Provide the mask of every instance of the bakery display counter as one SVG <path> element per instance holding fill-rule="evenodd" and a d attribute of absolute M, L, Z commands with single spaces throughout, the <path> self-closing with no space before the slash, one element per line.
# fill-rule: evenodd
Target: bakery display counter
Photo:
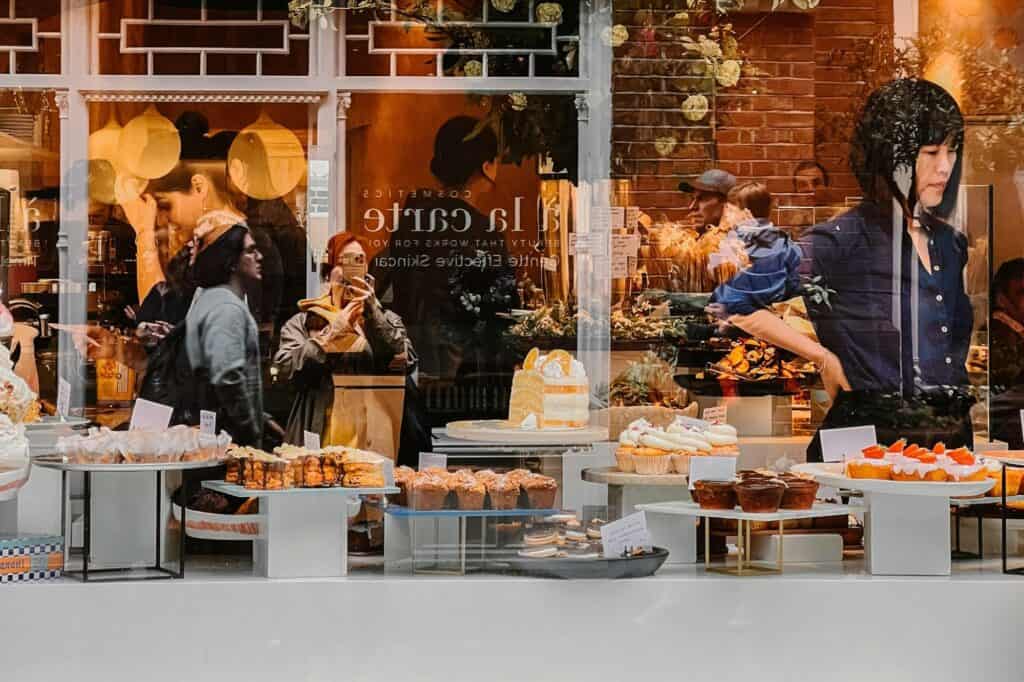
<path fill-rule="evenodd" d="M 347 522 L 354 503 L 366 496 L 376 496 L 399 493 L 398 488 L 393 486 L 357 488 L 336 487 L 275 489 L 271 490 L 247 488 L 222 481 L 203 481 L 203 487 L 234 497 L 260 497 L 260 514 L 264 522 L 261 535 L 253 540 L 253 563 L 256 574 L 269 578 L 326 577 L 345 576 L 348 571 Z"/>

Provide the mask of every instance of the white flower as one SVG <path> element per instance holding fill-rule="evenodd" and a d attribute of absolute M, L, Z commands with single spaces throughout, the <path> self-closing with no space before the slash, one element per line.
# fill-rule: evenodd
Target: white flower
<path fill-rule="evenodd" d="M 627 27 L 621 24 L 618 24 L 611 27 L 606 27 L 602 33 L 602 40 L 605 44 L 615 48 L 619 47 L 625 43 L 629 38 L 629 33 Z"/>
<path fill-rule="evenodd" d="M 490 0 L 491 6 L 501 12 L 509 13 L 516 7 L 518 0 Z"/>
<path fill-rule="evenodd" d="M 483 74 L 483 64 L 478 60 L 470 60 L 465 63 L 463 69 L 465 76 L 470 77 L 481 77 Z"/>
<path fill-rule="evenodd" d="M 563 9 L 561 5 L 555 2 L 544 2 L 537 5 L 535 12 L 537 21 L 541 23 L 561 24 L 563 16 Z"/>
<path fill-rule="evenodd" d="M 289 11 L 289 19 L 294 26 L 304 29 L 308 26 L 309 20 L 309 0 L 290 0 L 288 7 Z"/>
<path fill-rule="evenodd" d="M 688 96 L 681 106 L 684 115 L 689 121 L 696 122 L 701 120 L 709 113 L 709 103 L 707 98 L 702 93 Z"/>
<path fill-rule="evenodd" d="M 727 88 L 735 86 L 739 81 L 741 74 L 741 67 L 739 62 L 735 60 L 726 60 L 718 65 L 715 74 L 717 82 L 723 87 Z"/>
<path fill-rule="evenodd" d="M 798 8 L 802 10 L 807 10 L 812 9 L 816 7 L 820 4 L 820 0 L 792 0 L 793 4 Z"/>
<path fill-rule="evenodd" d="M 659 155 L 665 157 L 671 155 L 677 146 L 678 140 L 673 136 L 664 136 L 656 138 L 654 145 L 656 150 Z"/>
<path fill-rule="evenodd" d="M 515 111 L 524 111 L 527 107 L 528 100 L 526 94 L 519 92 L 515 92 L 508 95 L 511 108 Z"/>

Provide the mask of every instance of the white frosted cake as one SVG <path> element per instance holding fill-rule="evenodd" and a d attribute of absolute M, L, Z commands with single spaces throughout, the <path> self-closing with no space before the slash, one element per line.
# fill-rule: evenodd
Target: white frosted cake
<path fill-rule="evenodd" d="M 589 423 L 589 382 L 583 365 L 564 350 L 557 350 L 542 356 L 537 348 L 533 348 L 524 359 L 523 368 L 515 372 L 510 397 L 509 420 L 512 425 L 527 429 L 550 429 L 583 428 Z"/>

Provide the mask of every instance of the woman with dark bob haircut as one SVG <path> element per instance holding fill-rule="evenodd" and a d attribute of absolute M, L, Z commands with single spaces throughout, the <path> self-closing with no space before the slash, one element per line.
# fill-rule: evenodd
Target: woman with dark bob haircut
<path fill-rule="evenodd" d="M 192 278 L 201 289 L 186 317 L 186 353 L 196 377 L 200 408 L 217 412 L 218 425 L 232 435 L 235 444 L 260 447 L 264 424 L 262 388 L 257 325 L 244 300 L 245 289 L 260 280 L 262 257 L 248 228 L 241 224 L 220 226 L 203 233 L 197 231 Z"/>
<path fill-rule="evenodd" d="M 973 446 L 966 361 L 974 316 L 962 281 L 968 255 L 966 237 L 946 221 L 955 209 L 961 175 L 964 120 L 953 97 L 934 82 L 902 78 L 883 85 L 870 96 L 861 113 L 853 137 L 850 162 L 864 195 L 861 203 L 841 216 L 811 229 L 800 242 L 804 256 L 801 266 L 802 286 L 808 312 L 821 344 L 838 359 L 821 373 L 833 402 L 821 429 L 873 424 L 882 443 L 902 438 L 929 447 L 943 441 L 948 447 Z M 799 345 L 798 334 L 763 310 L 735 322 L 746 330 L 790 350 Z M 808 461 L 822 461 L 820 438 L 817 434 L 808 449 Z"/>

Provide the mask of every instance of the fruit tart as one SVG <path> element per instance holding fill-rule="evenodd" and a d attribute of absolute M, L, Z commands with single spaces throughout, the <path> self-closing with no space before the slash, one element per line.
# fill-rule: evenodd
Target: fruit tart
<path fill-rule="evenodd" d="M 892 478 L 893 463 L 886 455 L 895 453 L 888 452 L 879 445 L 874 445 L 863 449 L 860 458 L 848 460 L 846 464 L 846 473 L 850 478 L 859 479 L 869 479 L 888 480 Z"/>

